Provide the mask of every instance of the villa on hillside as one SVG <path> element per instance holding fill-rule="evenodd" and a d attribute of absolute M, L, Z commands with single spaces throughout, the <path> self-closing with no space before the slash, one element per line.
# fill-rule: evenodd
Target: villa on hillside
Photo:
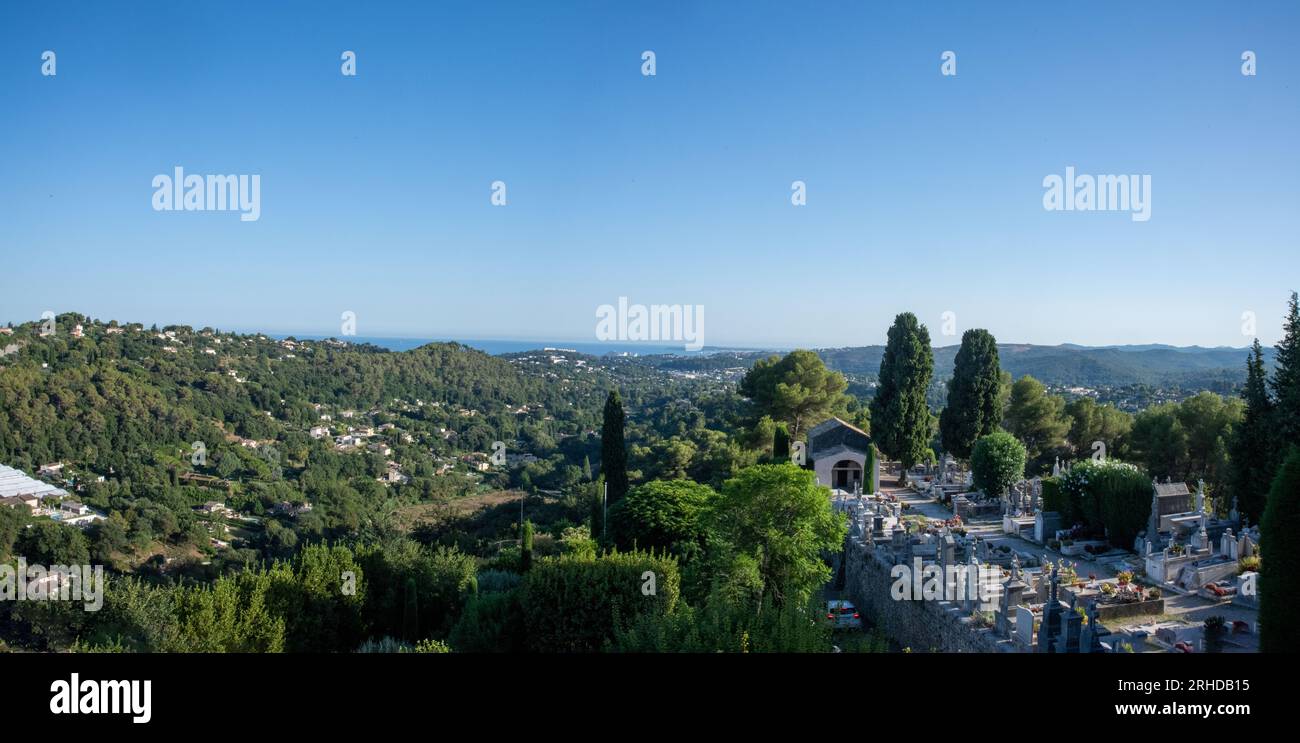
<path fill-rule="evenodd" d="M 855 492 L 859 490 L 869 493 L 875 492 L 879 485 L 879 459 L 874 454 L 871 437 L 864 431 L 838 418 L 831 418 L 809 429 L 807 442 L 808 464 L 814 471 L 819 484 L 846 491 Z M 871 479 L 864 483 L 864 474 L 867 470 Z"/>

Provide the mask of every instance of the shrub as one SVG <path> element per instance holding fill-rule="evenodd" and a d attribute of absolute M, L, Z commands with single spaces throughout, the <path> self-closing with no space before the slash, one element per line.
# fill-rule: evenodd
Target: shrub
<path fill-rule="evenodd" d="M 1062 498 L 1058 505 L 1066 522 L 1082 522 L 1090 532 L 1100 533 L 1104 529 L 1113 545 L 1127 548 L 1131 547 L 1138 533 L 1143 529 L 1150 514 L 1151 482 L 1137 467 L 1115 460 L 1083 460 L 1059 479 Z"/>
<path fill-rule="evenodd" d="M 517 653 L 526 650 L 526 638 L 519 590 L 479 594 L 466 605 L 459 620 L 451 631 L 448 642 L 457 653 Z"/>
<path fill-rule="evenodd" d="M 479 594 L 506 592 L 515 588 L 521 583 L 522 578 L 518 573 L 494 569 L 485 569 L 477 572 L 477 585 Z"/>
<path fill-rule="evenodd" d="M 616 630 L 627 626 L 645 614 L 671 614 L 675 609 L 680 590 L 680 578 L 676 559 L 640 551 L 626 553 L 612 552 L 593 559 L 570 556 L 540 559 L 524 579 L 522 600 L 525 629 L 530 649 L 539 652 L 595 652 L 613 639 Z M 647 592 L 651 578 L 654 582 L 654 593 Z"/>
<path fill-rule="evenodd" d="M 1057 512 L 1067 516 L 1068 504 L 1061 490 L 1059 481 L 1055 476 L 1041 479 L 1041 490 L 1042 510 L 1046 512 Z"/>
<path fill-rule="evenodd" d="M 1011 434 L 1003 431 L 998 431 L 982 437 L 977 440 L 971 454 L 972 481 L 975 486 L 990 496 L 998 496 L 1005 492 L 1009 487 L 1023 477 L 1027 457 L 1024 445 Z"/>
<path fill-rule="evenodd" d="M 620 549 L 670 550 L 680 543 L 701 541 L 703 531 L 699 519 L 701 512 L 716 494 L 713 488 L 687 480 L 657 480 L 633 488 L 624 499 L 610 507 L 608 514 L 610 537 Z"/>

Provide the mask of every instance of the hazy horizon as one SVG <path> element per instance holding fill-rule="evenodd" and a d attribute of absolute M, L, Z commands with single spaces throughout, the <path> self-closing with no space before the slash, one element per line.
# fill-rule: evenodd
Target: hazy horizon
<path fill-rule="evenodd" d="M 84 315 L 100 323 L 139 324 L 160 327 L 183 325 L 198 330 L 209 327 L 224 333 L 228 332 L 244 335 L 263 335 L 280 338 L 287 337 L 310 340 L 334 339 L 353 343 L 381 340 L 437 342 L 471 342 L 606 345 L 613 347 L 632 347 L 637 346 L 661 348 L 681 347 L 671 341 L 600 341 L 595 338 L 568 338 L 547 335 L 532 337 L 497 337 L 435 332 L 412 334 L 360 333 L 350 336 L 324 329 L 300 329 L 296 330 L 254 327 L 224 326 L 204 322 L 152 321 L 128 318 L 95 316 L 75 309 L 65 311 Z M 1055 343 L 1035 343 L 997 338 L 997 344 L 1005 346 L 1074 347 L 1089 349 L 1159 347 L 1181 350 L 1191 349 L 1248 351 L 1251 344 L 1211 346 L 1202 344 L 1179 345 L 1155 341 L 1148 342 L 1083 344 L 1070 341 Z M 883 337 L 879 342 L 848 344 L 788 344 L 709 342 L 704 345 L 705 349 L 727 351 L 788 351 L 796 349 L 827 350 L 885 345 Z M 931 328 L 931 347 L 937 349 L 960 346 L 960 337 L 940 336 Z M 0 325 L 32 322 L 37 319 L 10 319 L 0 320 Z M 1273 347 L 1260 341 L 1266 351 Z"/>

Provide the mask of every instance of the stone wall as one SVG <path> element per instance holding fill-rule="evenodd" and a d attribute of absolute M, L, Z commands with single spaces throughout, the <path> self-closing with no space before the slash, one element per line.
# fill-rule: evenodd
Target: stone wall
<path fill-rule="evenodd" d="M 964 612 L 959 604 L 941 601 L 909 600 L 894 600 L 890 594 L 894 580 L 889 573 L 893 565 L 876 558 L 875 554 L 858 539 L 850 538 L 846 544 L 845 594 L 866 618 L 893 640 L 915 652 L 964 652 L 987 653 L 1009 650 L 1009 642 L 998 638 L 992 628 L 978 628 L 973 625 L 968 612 Z"/>

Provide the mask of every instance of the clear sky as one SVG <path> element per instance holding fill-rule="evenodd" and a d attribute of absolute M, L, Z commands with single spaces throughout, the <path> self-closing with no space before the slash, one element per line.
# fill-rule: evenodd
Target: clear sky
<path fill-rule="evenodd" d="M 356 312 L 358 335 L 594 340 L 596 307 L 617 302 L 704 305 L 708 345 L 836 346 L 880 343 L 895 313 L 913 310 L 943 346 L 941 313 L 956 313 L 956 330 L 986 326 L 1003 342 L 1243 345 L 1242 312 L 1256 312 L 1261 341 L 1276 342 L 1288 293 L 1300 284 L 1300 2 L 645 2 L 133 2 L 2 3 L 0 10 L 0 321 L 36 320 L 44 310 L 83 312 L 97 318 L 280 332 L 338 334 L 343 311 Z M 245 223 L 233 212 L 154 212 L 152 179 L 180 165 L 190 174 L 260 174 L 261 218 Z M 1043 207 L 1043 178 L 1071 166 L 1086 174 L 1150 174 L 1151 220 L 1114 212 L 1048 212 Z M 357 52 L 357 76 L 340 74 L 342 51 Z M 491 205 L 491 183 L 506 182 L 508 205 Z M 807 206 L 790 204 L 794 180 L 807 183 Z M 941 53 L 957 54 L 957 76 L 941 75 Z M 57 53 L 57 76 L 40 74 L 45 50 Z M 643 50 L 656 52 L 656 76 L 641 75 Z M 1257 76 L 1240 74 L 1245 49 L 1256 53 Z"/>

